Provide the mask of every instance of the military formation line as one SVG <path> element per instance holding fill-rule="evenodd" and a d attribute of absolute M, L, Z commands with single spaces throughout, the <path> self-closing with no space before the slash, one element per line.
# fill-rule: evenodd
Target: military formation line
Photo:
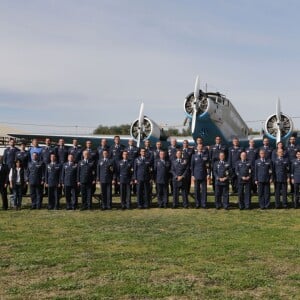
<path fill-rule="evenodd" d="M 15 140 L 11 138 L 0 162 L 0 190 L 4 210 L 8 210 L 8 192 L 12 193 L 14 209 L 19 210 L 22 206 L 22 197 L 29 191 L 31 202 L 31 209 L 42 209 L 43 197 L 47 196 L 47 206 L 49 210 L 60 209 L 60 200 L 63 194 L 66 200 L 66 209 L 71 210 L 79 209 L 84 210 L 92 209 L 92 200 L 98 184 L 100 188 L 100 208 L 104 210 L 112 209 L 113 192 L 119 199 L 120 209 L 129 209 L 133 208 L 146 209 L 151 207 L 153 197 L 157 197 L 157 206 L 161 208 L 173 208 L 184 207 L 207 208 L 207 186 L 212 183 L 215 199 L 215 208 L 230 209 L 230 184 L 233 193 L 237 193 L 240 210 L 253 208 L 251 201 L 252 196 L 257 193 L 260 210 L 271 208 L 271 184 L 274 184 L 274 208 L 299 208 L 300 167 L 300 147 L 296 143 L 295 137 L 291 137 L 287 148 L 280 142 L 275 150 L 270 147 L 268 138 L 264 138 L 262 147 L 256 148 L 254 140 L 249 140 L 249 146 L 243 150 L 237 138 L 232 139 L 232 146 L 228 148 L 222 144 L 221 137 L 215 137 L 215 145 L 205 146 L 202 139 L 198 137 L 195 147 L 190 147 L 186 139 L 180 148 L 176 140 L 172 138 L 170 146 L 164 150 L 160 141 L 152 148 L 149 141 L 144 141 L 144 147 L 136 148 L 134 140 L 129 140 L 127 146 L 121 145 L 119 136 L 114 136 L 114 145 L 108 146 L 107 139 L 102 139 L 97 149 L 93 148 L 91 140 L 86 141 L 85 147 L 80 147 L 74 138 L 72 147 L 66 147 L 62 138 L 58 142 L 57 146 L 53 146 L 50 138 L 45 138 L 45 146 L 40 147 L 34 138 L 28 150 L 23 142 L 18 149 L 15 145 Z M 194 184 L 194 198 L 190 200 L 191 184 Z M 288 190 L 293 196 L 293 200 L 288 204 Z M 136 195 L 136 204 L 132 204 L 132 195 Z M 178 201 L 181 195 L 183 201 Z"/>

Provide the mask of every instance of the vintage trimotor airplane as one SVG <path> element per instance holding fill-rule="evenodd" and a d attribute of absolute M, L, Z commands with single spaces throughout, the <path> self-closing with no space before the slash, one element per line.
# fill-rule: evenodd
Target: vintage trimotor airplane
<path fill-rule="evenodd" d="M 187 138 L 191 144 L 200 136 L 206 145 L 214 144 L 216 136 L 220 136 L 225 144 L 230 145 L 233 138 L 236 137 L 240 140 L 240 144 L 244 146 L 248 145 L 249 137 L 253 138 L 258 146 L 262 144 L 262 140 L 266 135 L 270 140 L 274 147 L 279 141 L 286 142 L 292 134 L 297 135 L 294 131 L 292 119 L 281 111 L 279 99 L 276 106 L 276 113 L 268 117 L 265 123 L 264 133 L 256 136 L 249 136 L 249 129 L 247 125 L 230 101 L 223 95 L 219 93 L 203 92 L 200 88 L 200 84 L 199 77 L 196 77 L 194 92 L 190 93 L 185 99 L 184 104 L 184 110 L 188 120 L 192 135 L 192 138 Z M 153 146 L 156 141 L 160 140 L 165 147 L 169 144 L 170 139 L 158 125 L 151 119 L 144 115 L 144 105 L 142 102 L 138 118 L 132 122 L 129 136 L 121 136 L 121 143 L 126 145 L 129 139 L 134 139 L 139 148 L 145 140 L 150 140 Z M 59 135 L 37 134 L 9 134 L 10 136 L 29 141 L 35 137 L 42 143 L 46 137 L 50 137 L 54 141 L 60 138 L 64 138 L 66 144 L 71 144 L 73 137 L 77 139 L 82 146 L 86 140 L 91 140 L 96 147 L 102 138 L 106 138 L 109 144 L 113 144 L 113 136 L 105 135 L 87 135 L 83 136 L 75 135 Z M 180 145 L 185 138 L 180 137 L 177 140 Z"/>

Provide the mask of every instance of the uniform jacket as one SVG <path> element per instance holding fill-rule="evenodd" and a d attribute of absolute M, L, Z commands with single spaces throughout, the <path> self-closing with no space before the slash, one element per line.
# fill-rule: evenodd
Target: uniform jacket
<path fill-rule="evenodd" d="M 45 181 L 45 165 L 40 161 L 32 161 L 30 162 L 29 162 L 27 170 L 27 181 L 28 181 L 30 185 L 39 185 L 43 182 Z"/>
<path fill-rule="evenodd" d="M 294 183 L 300 183 L 300 160 L 296 159 L 294 160 L 293 161 L 291 167 L 291 178 L 294 179 Z"/>
<path fill-rule="evenodd" d="M 17 153 L 16 151 L 16 155 L 15 159 L 18 160 L 16 159 L 20 160 L 24 169 L 27 169 L 29 161 L 30 161 L 30 155 L 28 151 L 18 151 Z"/>
<path fill-rule="evenodd" d="M 94 182 L 96 178 L 95 166 L 93 161 L 89 160 L 86 162 L 83 160 L 81 160 L 78 165 L 77 174 L 77 182 L 78 182 L 82 184 L 92 184 L 93 180 Z"/>
<path fill-rule="evenodd" d="M 7 165 L 9 169 L 13 167 L 15 160 L 16 154 L 19 150 L 18 148 L 14 147 L 8 147 L 4 150 L 3 159 L 3 163 Z"/>
<path fill-rule="evenodd" d="M 232 171 L 229 163 L 225 161 L 219 161 L 214 164 L 214 171 L 213 171 L 216 182 L 214 182 L 218 185 L 225 185 L 229 184 L 229 180 Z M 226 177 L 226 180 L 223 182 L 219 181 L 220 178 L 223 178 Z"/>
<path fill-rule="evenodd" d="M 133 176 L 134 180 L 143 181 L 150 181 L 152 178 L 152 166 L 150 160 L 146 158 L 142 159 L 142 157 L 140 157 L 136 159 L 134 163 L 134 174 Z"/>
<path fill-rule="evenodd" d="M 50 164 L 50 158 L 51 154 L 55 154 L 56 156 L 56 149 L 54 147 L 50 147 L 46 146 L 42 148 L 41 153 L 41 159 L 46 166 L 49 162 Z"/>
<path fill-rule="evenodd" d="M 265 183 L 269 182 L 272 178 L 272 163 L 270 159 L 265 159 L 264 163 L 261 159 L 257 159 L 255 163 L 255 181 Z"/>
<path fill-rule="evenodd" d="M 227 159 L 228 155 L 227 147 L 225 145 L 219 144 L 220 145 L 215 144 L 210 147 L 209 154 L 210 160 L 212 164 L 215 162 L 219 161 L 219 156 L 220 152 L 224 152 L 225 154 L 225 159 Z"/>
<path fill-rule="evenodd" d="M 73 155 L 74 161 L 76 164 L 81 160 L 82 152 L 82 148 L 78 146 L 76 147 L 73 146 L 68 149 L 68 153 Z"/>
<path fill-rule="evenodd" d="M 228 161 L 230 165 L 231 168 L 234 169 L 236 165 L 237 161 L 241 160 L 240 159 L 240 155 L 242 151 L 243 153 L 243 148 L 239 146 L 237 147 L 231 147 L 229 148 Z"/>
<path fill-rule="evenodd" d="M 235 172 L 236 174 L 239 182 L 242 183 L 246 183 L 251 181 L 252 173 L 252 165 L 250 161 L 248 160 L 243 160 L 245 161 L 240 160 L 236 163 Z M 242 177 L 250 177 L 249 180 L 243 180 Z"/>
<path fill-rule="evenodd" d="M 173 181 L 174 179 L 175 181 L 178 176 L 182 176 L 185 178 L 187 174 L 189 166 L 187 161 L 181 158 L 179 162 L 178 159 L 176 159 L 172 161 L 171 172 L 173 177 Z"/>
<path fill-rule="evenodd" d="M 157 184 L 167 184 L 169 179 L 171 164 L 172 163 L 168 160 L 164 160 L 158 159 L 155 162 L 154 168 L 154 172 L 155 180 Z"/>
<path fill-rule="evenodd" d="M 204 180 L 208 177 L 207 176 L 209 173 L 208 168 L 209 170 L 209 158 L 207 154 L 206 153 L 202 153 L 200 154 L 197 152 L 192 156 L 191 161 L 191 176 L 194 176 L 196 180 Z"/>
<path fill-rule="evenodd" d="M 128 184 L 132 181 L 133 171 L 133 164 L 132 162 L 128 160 L 124 161 L 125 160 L 121 160 L 117 163 L 116 170 L 117 168 L 116 180 L 122 184 Z"/>
<path fill-rule="evenodd" d="M 75 187 L 77 183 L 77 164 L 73 162 L 69 163 L 70 162 L 67 162 L 63 165 L 62 170 L 61 183 L 65 185 L 63 186 L 68 186 Z"/>
<path fill-rule="evenodd" d="M 273 162 L 273 171 L 274 181 L 277 182 L 287 182 L 288 176 L 289 178 L 290 165 L 289 160 L 286 158 L 281 158 L 276 157 L 276 158 Z"/>
<path fill-rule="evenodd" d="M 102 183 L 112 183 L 115 166 L 114 161 L 111 159 L 105 159 L 103 158 L 99 160 L 97 167 L 97 181 L 99 181 Z"/>
<path fill-rule="evenodd" d="M 50 164 L 46 165 L 45 179 L 46 185 L 47 183 L 49 187 L 54 187 L 58 186 L 61 182 L 61 164 L 59 163 L 48 163 Z"/>

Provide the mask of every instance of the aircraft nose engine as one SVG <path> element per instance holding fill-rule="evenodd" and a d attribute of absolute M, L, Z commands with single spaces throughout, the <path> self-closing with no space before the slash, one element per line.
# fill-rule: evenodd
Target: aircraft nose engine
<path fill-rule="evenodd" d="M 293 130 L 293 124 L 292 119 L 288 116 L 284 114 L 281 113 L 280 117 L 280 121 L 278 123 L 277 118 L 278 118 L 276 114 L 272 115 L 266 120 L 265 125 L 265 132 L 267 133 L 268 137 L 274 139 L 278 140 L 278 134 L 279 136 L 278 130 L 280 130 L 280 135 L 281 139 L 285 139 L 289 137 L 292 134 Z"/>
<path fill-rule="evenodd" d="M 139 147 L 141 142 L 150 139 L 154 141 L 161 139 L 162 136 L 160 127 L 152 120 L 149 118 L 145 116 L 144 115 L 142 119 L 137 119 L 133 121 L 130 130 L 130 134 L 133 139 L 137 142 L 137 146 Z"/>
<path fill-rule="evenodd" d="M 194 110 L 194 103 L 195 99 L 194 97 L 194 93 L 190 93 L 186 98 L 184 104 L 184 110 L 188 117 L 192 118 Z M 201 114 L 207 111 L 208 105 L 208 99 L 207 99 L 204 94 L 196 103 L 197 107 L 197 115 Z"/>

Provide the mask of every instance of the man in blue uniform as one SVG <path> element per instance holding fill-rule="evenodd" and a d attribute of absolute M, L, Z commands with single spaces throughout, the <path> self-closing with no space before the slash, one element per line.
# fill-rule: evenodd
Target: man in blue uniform
<path fill-rule="evenodd" d="M 179 192 L 181 191 L 183 202 L 183 206 L 184 208 L 188 208 L 189 206 L 187 190 L 186 177 L 186 175 L 188 171 L 188 163 L 186 160 L 182 159 L 182 152 L 183 151 L 179 150 L 176 153 L 176 159 L 174 159 L 171 163 L 171 170 L 173 182 L 173 208 L 178 208 L 179 204 Z"/>
<path fill-rule="evenodd" d="M 135 160 L 139 155 L 139 149 L 135 144 L 133 139 L 129 139 L 128 141 L 128 145 L 125 149 L 125 150 L 128 154 L 128 160 L 132 167 L 133 168 Z M 136 194 L 136 185 L 133 180 L 132 182 L 131 180 L 131 191 L 135 196 Z"/>
<path fill-rule="evenodd" d="M 94 164 L 94 167 L 96 173 L 96 170 L 99 158 L 97 150 L 93 149 L 92 141 L 91 140 L 87 140 L 86 142 L 86 146 L 84 150 L 82 151 L 88 151 L 89 153 L 89 162 Z M 93 196 L 96 190 L 96 181 L 94 181 L 94 183 L 92 185 L 92 194 Z M 83 153 L 82 155 L 82 159 L 84 159 L 83 157 Z"/>
<path fill-rule="evenodd" d="M 111 157 L 110 150 L 110 148 L 107 142 L 107 139 L 103 138 L 103 140 L 102 138 L 100 144 L 97 149 L 98 155 L 98 160 L 102 159 L 103 157 L 103 151 L 107 151 L 109 154 L 109 158 Z"/>
<path fill-rule="evenodd" d="M 16 154 L 19 150 L 19 149 L 15 147 L 15 140 L 12 138 L 10 138 L 9 142 L 9 146 L 4 150 L 3 159 L 3 163 L 7 165 L 9 169 L 9 170 L 13 167 L 15 162 Z"/>
<path fill-rule="evenodd" d="M 295 136 L 291 136 L 289 140 L 289 143 L 286 149 L 288 157 L 290 164 L 290 171 L 292 167 L 292 163 L 296 158 L 296 154 L 299 149 L 300 151 L 299 145 L 296 145 L 296 138 Z M 293 193 L 294 193 L 294 183 L 293 185 L 291 179 L 290 182 L 290 192 Z"/>
<path fill-rule="evenodd" d="M 156 143 L 156 147 L 157 148 L 153 149 L 153 152 L 154 162 L 159 159 L 160 159 L 160 151 L 164 151 L 162 147 L 162 143 L 161 141 L 157 141 Z M 168 159 L 167 153 L 165 153 L 165 159 Z"/>
<path fill-rule="evenodd" d="M 150 182 L 152 178 L 152 169 L 150 160 L 146 158 L 146 152 L 144 148 L 143 147 L 140 151 L 140 157 L 139 157 L 135 160 L 134 167 L 134 173 L 133 177 L 135 182 L 137 185 L 137 202 L 138 208 L 142 209 L 143 208 L 149 208 L 150 204 Z"/>
<path fill-rule="evenodd" d="M 114 145 L 110 148 L 111 156 L 115 165 L 119 164 L 118 163 L 122 158 L 122 154 L 125 149 L 124 144 L 123 146 L 120 142 L 120 138 L 117 134 L 114 138 Z M 120 191 L 120 187 L 116 181 L 114 184 L 114 191 L 116 195 L 118 195 Z M 113 175 L 116 177 L 116 174 Z"/>
<path fill-rule="evenodd" d="M 189 196 L 191 184 L 191 170 L 190 168 L 192 155 L 194 154 L 194 149 L 190 147 L 189 148 L 189 144 L 188 140 L 184 140 L 183 142 L 182 153 L 182 159 L 186 161 L 188 165 L 188 169 L 186 175 L 186 183 L 187 193 Z"/>
<path fill-rule="evenodd" d="M 85 148 L 82 152 L 82 159 L 84 159 L 83 154 L 83 151 L 87 151 L 89 152 L 89 161 L 94 163 L 96 168 L 98 161 L 99 158 L 98 153 L 97 151 L 93 149 L 92 141 L 91 140 L 87 140 L 86 142 L 86 146 Z"/>
<path fill-rule="evenodd" d="M 196 208 L 201 208 L 199 207 L 206 208 L 207 206 L 207 179 L 210 178 L 210 171 L 209 166 L 210 168 L 208 153 L 203 150 L 203 144 L 198 144 L 195 154 L 192 155 L 191 164 L 191 171 L 192 181 L 194 182 L 195 198 L 195 204 Z"/>
<path fill-rule="evenodd" d="M 28 182 L 30 188 L 31 206 L 32 209 L 40 209 L 42 204 L 42 193 L 43 187 L 45 180 L 45 167 L 44 165 L 39 159 L 38 153 L 34 152 L 32 154 L 31 161 L 28 165 L 27 172 L 27 184 Z"/>
<path fill-rule="evenodd" d="M 237 138 L 233 138 L 232 145 L 233 143 L 232 147 L 229 148 L 228 161 L 232 172 L 231 177 L 231 181 L 232 189 L 233 193 L 237 193 L 238 191 L 237 178 L 235 170 L 235 167 L 237 162 L 240 158 L 241 153 L 243 152 L 243 148 L 239 146 L 239 139 Z"/>
<path fill-rule="evenodd" d="M 269 139 L 266 137 L 264 138 L 263 139 L 263 146 L 261 146 L 259 150 L 264 150 L 265 152 L 265 158 L 266 160 L 270 159 L 271 161 L 273 149 L 274 148 L 270 147 L 269 143 Z"/>
<path fill-rule="evenodd" d="M 245 150 L 247 155 L 247 160 L 250 162 L 251 166 L 251 175 L 252 173 L 251 180 L 251 191 L 254 193 L 258 192 L 257 191 L 257 186 L 255 183 L 255 178 L 254 174 L 255 170 L 255 162 L 258 158 L 259 156 L 259 152 L 258 148 L 255 147 L 255 141 L 252 139 L 250 139 L 249 142 L 249 148 L 248 146 Z"/>
<path fill-rule="evenodd" d="M 289 179 L 289 173 L 290 167 L 289 160 L 283 156 L 285 155 L 284 154 L 283 149 L 278 149 L 277 152 L 277 157 L 274 159 L 273 164 L 273 174 L 275 186 L 275 208 L 280 208 L 281 206 L 280 196 L 282 195 L 282 200 L 283 208 L 287 208 L 288 204 L 287 203 L 287 183 Z"/>
<path fill-rule="evenodd" d="M 259 156 L 260 158 L 256 160 L 255 165 L 255 181 L 258 187 L 258 191 L 259 205 L 261 209 L 265 209 L 269 208 L 270 202 L 270 184 L 272 181 L 272 163 L 270 159 L 266 159 L 265 157 L 266 153 L 264 149 L 259 150 Z"/>
<path fill-rule="evenodd" d="M 75 164 L 79 164 L 77 163 L 81 160 L 82 154 L 82 150 L 81 146 L 78 145 L 78 141 L 77 139 L 73 139 L 72 144 L 72 145 L 68 150 L 68 154 L 71 154 L 73 157 L 73 161 Z"/>
<path fill-rule="evenodd" d="M 239 206 L 240 210 L 246 209 L 250 209 L 251 203 L 251 193 L 252 171 L 252 167 L 251 163 L 248 159 L 247 161 L 247 156 L 246 152 L 242 152 L 241 155 L 240 159 L 236 164 L 235 171 L 237 176 L 238 182 L 238 192 Z"/>
<path fill-rule="evenodd" d="M 225 154 L 224 152 L 220 152 L 219 157 L 219 161 L 214 164 L 214 171 L 213 171 L 215 178 L 215 205 L 216 209 L 220 209 L 223 202 L 223 208 L 226 210 L 230 209 L 229 208 L 229 182 L 230 176 L 232 171 L 230 167 L 230 164 L 225 161 Z"/>
<path fill-rule="evenodd" d="M 102 154 L 103 154 L 103 158 L 99 159 L 99 161 L 97 167 L 97 180 L 100 184 L 101 188 L 102 200 L 102 209 L 104 210 L 108 209 L 108 210 L 112 209 L 112 186 L 113 176 L 115 169 L 115 165 L 113 160 L 109 158 L 109 154 L 107 150 L 104 150 Z"/>
<path fill-rule="evenodd" d="M 116 167 L 117 171 L 116 170 L 117 177 L 114 179 L 117 180 L 120 185 L 120 189 L 121 207 L 123 209 L 130 209 L 131 207 L 131 189 L 130 185 L 132 181 L 133 170 L 133 166 L 132 161 L 129 160 L 129 153 L 125 150 L 122 155 L 123 159 L 119 161 Z"/>
<path fill-rule="evenodd" d="M 299 149 L 296 153 L 296 159 L 292 161 L 291 178 L 292 182 L 294 186 L 294 208 L 298 208 L 299 206 L 299 198 L 300 192 L 299 194 L 300 182 L 300 151 Z"/>
<path fill-rule="evenodd" d="M 129 139 L 128 141 L 128 145 L 125 149 L 125 150 L 128 154 L 128 161 L 133 165 L 135 160 L 139 155 L 139 151 L 138 147 L 136 147 L 133 139 Z"/>
<path fill-rule="evenodd" d="M 1 155 L 0 160 L 0 192 L 2 200 L 2 208 L 3 210 L 7 210 L 8 208 L 7 189 L 7 188 L 9 181 L 9 169 L 7 165 L 3 163 L 3 158 Z"/>
<path fill-rule="evenodd" d="M 95 168 L 94 162 L 90 160 L 90 153 L 88 150 L 84 150 L 83 153 L 83 159 L 79 162 L 78 166 L 77 175 L 77 183 L 81 190 L 82 204 L 81 210 L 92 209 L 92 188 L 96 181 Z"/>
<path fill-rule="evenodd" d="M 159 154 L 159 158 L 156 159 L 154 165 L 154 176 L 156 184 L 157 191 L 158 207 L 163 208 L 161 207 L 167 208 L 168 202 L 168 186 L 170 170 L 171 166 L 170 161 L 166 160 L 166 153 L 162 150 L 160 150 Z"/>
<path fill-rule="evenodd" d="M 58 146 L 56 148 L 57 162 L 62 165 L 67 161 L 68 154 L 68 150 L 66 146 L 65 145 L 64 139 L 60 138 L 58 144 Z"/>
<path fill-rule="evenodd" d="M 177 144 L 177 140 L 174 138 L 172 138 L 170 142 L 170 146 L 168 146 L 168 158 L 172 165 L 172 162 L 175 158 L 176 160 L 176 153 L 180 148 Z M 170 174 L 170 179 L 169 183 L 171 192 L 172 195 L 173 193 L 173 177 L 171 173 Z"/>
<path fill-rule="evenodd" d="M 51 154 L 56 154 L 56 150 L 51 144 L 51 140 L 50 138 L 46 138 L 45 141 L 45 145 L 46 146 L 42 147 L 41 154 L 41 161 L 46 165 L 48 165 L 50 162 L 50 158 Z"/>
<path fill-rule="evenodd" d="M 48 209 L 50 210 L 54 210 L 52 209 L 58 210 L 59 208 L 59 193 L 58 189 L 60 188 L 61 176 L 61 164 L 56 161 L 56 155 L 51 153 L 50 158 L 50 162 L 47 166 L 46 164 L 45 180 L 45 184 L 48 189 Z"/>
<path fill-rule="evenodd" d="M 61 182 L 64 189 L 64 192 L 66 200 L 66 209 L 69 210 L 75 210 L 77 207 L 77 201 L 78 203 L 77 196 L 77 165 L 74 161 L 74 157 L 71 153 L 68 156 L 68 162 L 67 162 L 63 165 L 62 170 Z"/>
<path fill-rule="evenodd" d="M 215 180 L 213 172 L 214 168 L 214 164 L 219 161 L 219 156 L 220 152 L 224 152 L 225 154 L 225 160 L 227 160 L 227 148 L 226 146 L 222 144 L 222 140 L 220 136 L 216 136 L 215 139 L 215 144 L 210 147 L 209 152 L 209 157 L 211 166 L 210 166 L 212 174 L 212 185 L 214 190 L 215 188 Z"/>

